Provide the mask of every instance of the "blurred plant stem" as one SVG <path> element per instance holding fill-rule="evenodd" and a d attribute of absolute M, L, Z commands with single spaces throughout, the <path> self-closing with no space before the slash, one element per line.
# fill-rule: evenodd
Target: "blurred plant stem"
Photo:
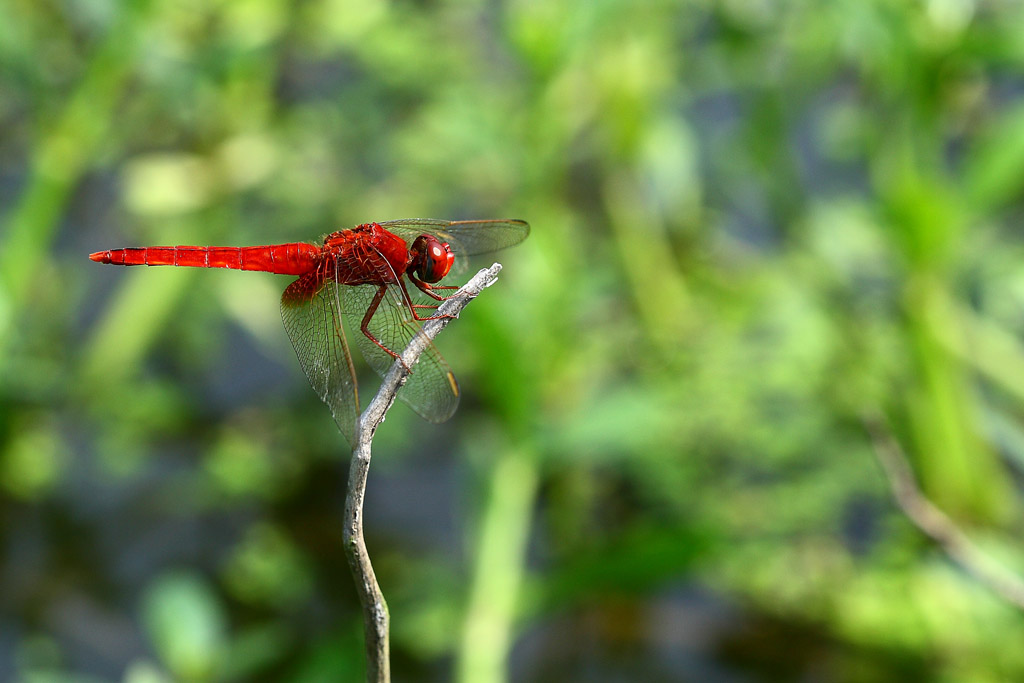
<path fill-rule="evenodd" d="M 907 270 L 903 296 L 904 321 L 908 350 L 916 376 L 913 386 L 901 395 L 918 456 L 914 461 L 925 493 L 944 509 L 955 515 L 998 523 L 1007 520 L 1014 506 L 1013 494 L 993 452 L 982 441 L 968 381 L 967 370 L 939 339 L 961 335 L 957 313 L 946 302 L 952 259 L 966 231 L 967 218 L 956 199 L 956 193 L 942 172 L 941 152 L 932 148 L 927 133 L 935 122 L 919 121 L 909 114 L 890 128 L 876 168 L 876 180 L 894 231 L 895 244 L 901 249 Z"/>
<path fill-rule="evenodd" d="M 954 515 L 961 514 L 978 520 L 1004 521 L 1011 511 L 1012 495 L 993 453 L 983 445 L 979 427 L 974 421 L 964 365 L 942 344 L 942 338 L 961 337 L 957 315 L 946 304 L 941 285 L 928 277 L 911 284 L 908 294 L 908 328 L 921 383 L 907 394 L 910 421 L 920 456 L 915 460 L 927 493 Z M 939 329 L 944 331 L 941 336 L 935 332 Z"/>
<path fill-rule="evenodd" d="M 942 305 L 951 316 L 955 316 L 958 325 L 949 327 L 932 326 L 937 339 L 945 348 L 962 362 L 971 366 L 1018 399 L 1024 399 L 1024 350 L 1019 339 L 1009 330 L 990 317 L 979 315 L 969 307 L 951 299 L 946 295 Z"/>
<path fill-rule="evenodd" d="M 622 264 L 632 291 L 635 303 L 646 330 L 655 344 L 667 354 L 674 353 L 690 326 L 692 315 L 692 304 L 685 278 L 673 256 L 664 221 L 655 209 L 644 198 L 643 188 L 633 173 L 616 173 L 605 182 L 603 194 Z M 644 235 L 642 241 L 637 238 L 638 234 Z"/>
<path fill-rule="evenodd" d="M 393 403 L 419 357 L 445 327 L 484 289 L 496 281 L 502 265 L 495 263 L 490 268 L 481 270 L 437 309 L 437 315 L 446 317 L 430 320 L 423 324 L 422 333 L 416 335 L 385 377 L 377 393 L 360 417 L 358 440 L 353 449 L 345 505 L 345 520 L 343 531 L 345 551 L 364 613 L 365 643 L 367 671 L 366 680 L 376 683 L 390 682 L 389 614 L 387 604 L 375 576 L 365 543 L 363 532 L 363 507 L 373 436 Z"/>
<path fill-rule="evenodd" d="M 488 492 L 482 515 L 462 639 L 457 655 L 456 680 L 466 683 L 495 683 L 506 680 L 507 659 L 511 643 L 511 633 L 524 572 L 524 559 L 529 533 L 532 507 L 538 484 L 537 464 L 533 452 L 508 447 L 492 465 L 488 479 Z"/>
<path fill-rule="evenodd" d="M 15 207 L 7 218 L 0 255 L 0 280 L 8 298 L 8 321 L 0 319 L 0 339 L 8 338 L 3 329 L 31 295 L 33 278 L 39 273 L 41 264 L 49 250 L 69 196 L 107 141 L 116 105 L 125 89 L 134 64 L 133 53 L 137 35 L 145 23 L 151 0 L 136 0 L 113 7 L 111 11 L 120 10 L 120 15 L 92 56 L 77 87 L 70 97 L 61 114 L 38 143 L 25 189 Z"/>

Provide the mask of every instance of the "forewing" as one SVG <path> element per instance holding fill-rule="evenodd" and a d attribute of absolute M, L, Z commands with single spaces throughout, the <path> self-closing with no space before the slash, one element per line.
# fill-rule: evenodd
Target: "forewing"
<path fill-rule="evenodd" d="M 284 326 L 304 371 L 315 392 L 328 406 L 341 432 L 353 447 L 357 444 L 359 409 L 356 376 L 343 326 L 340 287 L 333 281 L 325 281 L 316 273 L 310 273 L 291 284 L 282 296 L 281 309 Z"/>
<path fill-rule="evenodd" d="M 459 400 L 459 389 L 455 378 L 448 365 L 435 346 L 431 342 L 426 348 L 397 396 L 423 418 L 436 423 L 449 419 L 456 410 Z M 368 329 L 379 341 L 397 354 L 401 354 L 415 336 L 421 332 L 420 324 L 413 319 L 398 284 L 389 284 L 384 298 L 368 324 Z M 378 289 L 379 285 L 362 285 L 347 288 L 345 313 L 357 345 L 369 365 L 382 377 L 387 373 L 395 359 L 365 336 L 359 327 Z M 433 314 L 431 309 L 419 309 L 424 316 Z M 423 301 L 427 298 L 417 296 L 415 301 Z"/>
<path fill-rule="evenodd" d="M 516 245 L 524 240 L 529 234 L 529 226 L 525 221 L 512 219 L 479 220 L 471 221 L 451 221 L 436 219 L 403 219 L 379 223 L 381 226 L 406 240 L 411 245 L 415 238 L 421 234 L 428 233 L 451 245 L 456 258 L 452 273 L 464 272 L 467 265 L 467 256 L 495 251 Z"/>

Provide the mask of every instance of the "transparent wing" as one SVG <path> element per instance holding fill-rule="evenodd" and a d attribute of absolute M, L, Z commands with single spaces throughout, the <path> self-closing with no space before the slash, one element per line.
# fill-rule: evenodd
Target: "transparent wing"
<path fill-rule="evenodd" d="M 454 375 L 436 347 L 431 342 L 423 353 L 397 396 L 423 418 L 436 423 L 449 419 L 456 410 L 459 400 L 459 389 Z M 369 331 L 383 344 L 399 355 L 421 330 L 420 324 L 414 320 L 398 284 L 388 284 L 385 296 L 368 324 Z M 366 337 L 360 329 L 363 318 L 380 286 L 376 285 L 361 285 L 354 287 L 346 287 L 345 313 L 358 347 L 369 365 L 383 378 L 394 362 L 394 358 Z M 427 301 L 426 297 L 413 296 L 416 303 Z M 428 309 L 419 309 L 423 316 L 434 314 Z"/>
<path fill-rule="evenodd" d="M 529 226 L 525 221 L 512 219 L 479 220 L 471 221 L 451 221 L 436 219 L 402 219 L 393 221 L 381 222 L 381 226 L 406 240 L 411 245 L 415 238 L 421 234 L 428 233 L 451 245 L 456 257 L 453 272 L 464 272 L 467 266 L 467 256 L 495 251 L 516 245 L 524 240 L 529 234 Z"/>
<path fill-rule="evenodd" d="M 341 432 L 353 447 L 357 442 L 358 421 L 360 412 L 356 376 L 343 326 L 341 289 L 335 282 L 324 279 L 320 272 L 312 272 L 298 279 L 286 289 L 281 302 L 282 319 L 299 361 L 316 394 L 327 404 Z"/>

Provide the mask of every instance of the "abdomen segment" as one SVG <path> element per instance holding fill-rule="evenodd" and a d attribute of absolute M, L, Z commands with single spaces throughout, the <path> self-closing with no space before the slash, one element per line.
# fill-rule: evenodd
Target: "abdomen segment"
<path fill-rule="evenodd" d="M 279 245 L 242 247 L 222 247 L 190 246 L 127 248 L 90 253 L 90 259 L 97 262 L 120 265 L 166 265 L 211 268 L 224 268 L 295 275 L 303 275 L 315 266 L 320 249 L 307 243 L 291 243 Z"/>

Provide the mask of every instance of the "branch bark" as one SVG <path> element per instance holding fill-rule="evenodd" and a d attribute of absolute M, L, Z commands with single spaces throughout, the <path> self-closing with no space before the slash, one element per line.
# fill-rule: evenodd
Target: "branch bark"
<path fill-rule="evenodd" d="M 363 507 L 367 477 L 371 456 L 371 443 L 376 430 L 395 401 L 398 391 L 408 378 L 409 372 L 428 345 L 454 318 L 448 317 L 427 321 L 420 332 L 400 355 L 404 363 L 397 361 L 393 364 L 376 395 L 361 415 L 356 446 L 352 453 L 345 505 L 344 542 L 346 554 L 355 582 L 363 612 L 367 663 L 367 681 L 374 683 L 390 682 L 389 627 L 389 614 L 387 604 L 377 582 L 365 544 L 363 532 Z M 439 306 L 437 313 L 456 317 L 469 302 L 496 281 L 502 265 L 495 263 L 490 268 L 482 269 L 451 297 Z"/>

